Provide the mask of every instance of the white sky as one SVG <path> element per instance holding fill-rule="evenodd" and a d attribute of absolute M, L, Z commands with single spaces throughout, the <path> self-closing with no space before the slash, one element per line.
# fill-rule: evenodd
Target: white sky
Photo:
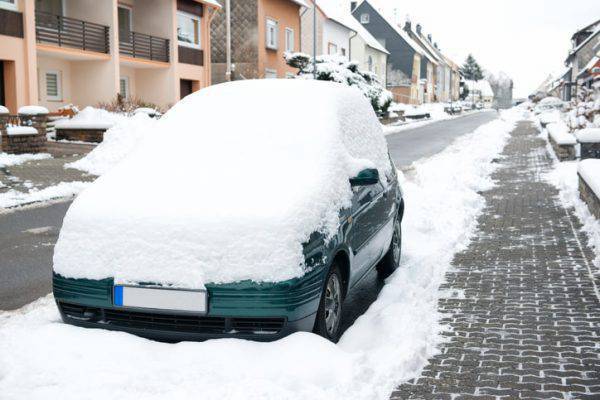
<path fill-rule="evenodd" d="M 492 72 L 504 71 L 514 79 L 514 97 L 524 97 L 531 93 L 550 73 L 559 73 L 564 67 L 564 60 L 570 47 L 570 38 L 574 32 L 600 18 L 600 0 L 500 0 L 496 1 L 480 0 L 370 0 L 371 4 L 384 9 L 390 15 L 394 15 L 394 8 L 399 19 L 404 21 L 408 14 L 413 24 L 422 23 L 425 33 L 431 33 L 443 52 L 461 66 L 469 52 L 473 54 L 483 68 Z"/>

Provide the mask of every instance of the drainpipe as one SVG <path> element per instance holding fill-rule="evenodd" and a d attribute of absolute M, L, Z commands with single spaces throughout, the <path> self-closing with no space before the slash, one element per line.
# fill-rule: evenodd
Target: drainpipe
<path fill-rule="evenodd" d="M 316 65 L 317 41 L 317 25 L 316 27 L 317 19 L 316 15 L 317 13 L 317 0 L 313 0 L 313 54 L 313 77 L 316 81 L 317 76 Z"/>
<path fill-rule="evenodd" d="M 231 29 L 230 0 L 226 0 L 226 74 L 225 72 L 226 77 L 226 81 L 231 81 L 232 70 L 231 65 L 232 64 L 231 59 Z"/>
<path fill-rule="evenodd" d="M 356 37 L 358 34 L 357 32 L 353 31 L 351 31 L 355 34 L 350 36 L 349 41 L 348 57 L 349 61 L 352 61 L 352 53 L 351 49 L 352 39 Z"/>

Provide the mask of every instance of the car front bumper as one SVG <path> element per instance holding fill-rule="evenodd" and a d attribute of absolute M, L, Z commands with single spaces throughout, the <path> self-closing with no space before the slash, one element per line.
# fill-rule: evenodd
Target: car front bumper
<path fill-rule="evenodd" d="M 161 341 L 192 341 L 219 338 L 238 338 L 264 341 L 275 340 L 297 331 L 312 331 L 321 295 L 324 276 L 322 269 L 311 271 L 302 277 L 283 282 L 268 284 L 260 284 L 245 282 L 223 285 L 207 285 L 208 299 L 208 312 L 204 315 L 173 311 L 140 309 L 115 306 L 113 295 L 114 279 L 95 280 L 66 278 L 54 273 L 53 280 L 53 289 L 58 308 L 65 323 L 88 328 L 98 328 L 128 332 L 140 336 Z"/>

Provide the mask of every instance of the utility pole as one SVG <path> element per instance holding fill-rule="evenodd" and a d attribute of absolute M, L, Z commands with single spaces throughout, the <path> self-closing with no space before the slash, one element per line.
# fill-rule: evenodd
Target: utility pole
<path fill-rule="evenodd" d="M 313 0 L 313 77 L 316 81 L 317 76 L 316 65 L 317 41 L 317 24 L 316 26 L 317 20 L 317 0 Z"/>
<path fill-rule="evenodd" d="M 231 49 L 231 14 L 230 10 L 231 6 L 230 4 L 230 0 L 226 0 L 226 32 L 226 81 L 231 81 L 232 75 Z"/>

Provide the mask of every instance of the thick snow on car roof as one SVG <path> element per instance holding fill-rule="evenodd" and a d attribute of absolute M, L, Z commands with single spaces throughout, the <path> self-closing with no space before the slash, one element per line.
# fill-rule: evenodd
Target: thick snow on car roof
<path fill-rule="evenodd" d="M 96 279 L 114 277 L 117 282 L 152 282 L 183 287 L 201 287 L 208 282 L 221 283 L 250 279 L 256 281 L 279 281 L 301 276 L 304 272 L 302 244 L 316 230 L 331 236 L 338 230 L 340 209 L 350 205 L 352 191 L 348 180 L 365 167 L 376 167 L 383 176 L 391 168 L 381 127 L 369 103 L 360 91 L 337 83 L 300 80 L 262 80 L 226 83 L 201 90 L 180 101 L 154 125 L 155 129 L 131 155 L 78 196 L 66 214 L 54 255 L 54 271 L 67 277 Z"/>

